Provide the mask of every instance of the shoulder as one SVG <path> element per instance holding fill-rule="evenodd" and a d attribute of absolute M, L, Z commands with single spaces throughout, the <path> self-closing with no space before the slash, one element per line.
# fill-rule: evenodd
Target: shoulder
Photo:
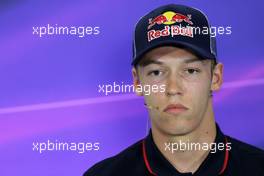
<path fill-rule="evenodd" d="M 242 166 L 243 166 L 254 168 L 264 168 L 264 150 L 261 149 L 254 146 L 241 141 L 231 137 L 228 137 L 229 141 L 231 144 L 231 151 L 230 149 L 231 157 L 235 158 L 240 164 L 242 168 Z"/>
<path fill-rule="evenodd" d="M 118 175 L 114 173 L 119 173 L 125 172 L 123 173 L 129 172 L 128 169 L 129 168 L 134 169 L 130 167 L 132 163 L 135 165 L 135 163 L 140 163 L 140 157 L 136 157 L 138 156 L 141 156 L 141 146 L 142 140 L 138 141 L 138 142 L 127 148 L 118 154 L 114 156 L 103 160 L 99 162 L 94 165 L 89 169 L 85 172 L 83 176 L 95 176 L 116 175 Z"/>
<path fill-rule="evenodd" d="M 231 143 L 232 148 L 231 150 L 233 149 L 239 152 L 240 152 L 241 155 L 245 155 L 245 156 L 249 155 L 253 157 L 257 157 L 261 159 L 264 159 L 264 150 L 261 149 L 254 146 L 241 141 L 231 137 L 228 137 L 228 138 Z"/>

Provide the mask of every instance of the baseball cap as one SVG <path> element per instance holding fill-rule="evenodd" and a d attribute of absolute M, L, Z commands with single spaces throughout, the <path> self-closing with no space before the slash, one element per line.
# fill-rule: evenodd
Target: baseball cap
<path fill-rule="evenodd" d="M 132 65 L 136 65 L 144 55 L 151 50 L 158 47 L 165 46 L 175 46 L 185 48 L 191 51 L 195 54 L 202 59 L 211 59 L 216 61 L 217 57 L 216 46 L 216 41 L 215 37 L 212 37 L 210 33 L 210 25 L 207 18 L 205 14 L 199 10 L 195 8 L 190 7 L 183 5 L 169 4 L 157 8 L 150 12 L 144 16 L 137 22 L 134 33 L 133 46 L 133 58 Z"/>

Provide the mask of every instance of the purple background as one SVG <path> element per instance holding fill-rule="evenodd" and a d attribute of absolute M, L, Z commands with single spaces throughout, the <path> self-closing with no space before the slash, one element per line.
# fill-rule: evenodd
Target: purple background
<path fill-rule="evenodd" d="M 0 2 L 0 147 L 0 176 L 8 176 L 23 175 L 32 176 L 49 176 L 62 175 L 67 176 L 80 175 L 94 163 L 115 154 L 145 136 L 148 115 L 141 98 L 131 95 L 122 94 L 107 96 L 98 93 L 98 84 L 117 82 L 131 83 L 131 49 L 133 28 L 138 19 L 150 10 L 160 5 L 174 2 L 180 4 L 191 5 L 200 9 L 208 15 L 210 21 L 213 26 L 232 26 L 232 35 L 217 36 L 219 59 L 225 66 L 224 79 L 225 83 L 222 90 L 215 95 L 215 115 L 220 126 L 225 133 L 264 149 L 263 114 L 264 62 L 263 45 L 264 41 L 263 28 L 262 0 L 251 2 L 237 0 L 231 1 L 170 1 L 164 0 L 128 1 L 114 0 L 110 2 L 105 0 L 91 1 L 47 1 L 19 0 L 10 2 L 6 0 Z M 100 35 L 81 38 L 74 36 L 45 36 L 40 38 L 32 34 L 32 26 L 44 26 L 48 24 L 67 26 L 100 26 Z M 100 150 L 79 154 L 73 151 L 51 151 L 40 154 L 32 149 L 32 142 L 45 142 L 49 139 L 64 142 L 100 142 Z"/>

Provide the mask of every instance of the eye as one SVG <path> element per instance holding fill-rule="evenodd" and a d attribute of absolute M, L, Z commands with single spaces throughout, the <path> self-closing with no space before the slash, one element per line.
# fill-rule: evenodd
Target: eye
<path fill-rule="evenodd" d="M 200 69 L 192 68 L 187 68 L 185 71 L 186 73 L 191 75 L 196 74 L 201 72 Z"/>
<path fill-rule="evenodd" d="M 154 71 L 150 71 L 148 74 L 148 75 L 153 76 L 159 76 L 163 74 L 163 72 L 159 70 L 152 70 Z"/>

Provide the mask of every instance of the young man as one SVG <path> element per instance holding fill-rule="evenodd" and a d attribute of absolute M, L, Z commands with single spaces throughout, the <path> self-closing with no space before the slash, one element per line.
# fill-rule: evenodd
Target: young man
<path fill-rule="evenodd" d="M 84 174 L 86 176 L 145 176 L 149 175 L 168 176 L 188 175 L 211 176 L 223 175 L 228 176 L 251 176 L 264 175 L 264 151 L 239 141 L 223 134 L 218 126 L 215 122 L 212 101 L 212 92 L 220 89 L 223 81 L 223 64 L 217 62 L 215 38 L 211 37 L 210 32 L 206 33 L 200 33 L 194 32 L 193 28 L 200 29 L 211 28 L 205 15 L 199 10 L 186 6 L 170 4 L 165 6 L 159 7 L 140 19 L 136 26 L 134 40 L 134 55 L 132 72 L 135 86 L 154 85 L 160 86 L 164 84 L 166 88 L 164 92 L 153 93 L 148 96 L 138 90 L 137 94 L 144 97 L 146 106 L 148 109 L 152 127 L 147 137 L 133 145 L 116 156 L 107 159 L 95 165 Z"/>

